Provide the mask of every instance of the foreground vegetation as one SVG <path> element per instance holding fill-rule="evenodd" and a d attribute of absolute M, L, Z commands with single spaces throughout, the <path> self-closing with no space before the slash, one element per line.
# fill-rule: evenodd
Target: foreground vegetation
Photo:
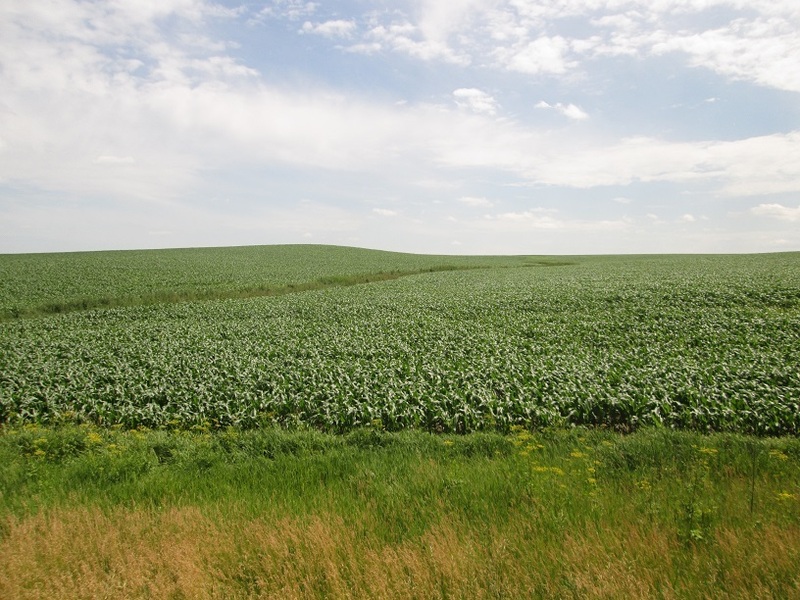
<path fill-rule="evenodd" d="M 274 429 L 204 433 L 108 430 L 86 426 L 54 428 L 27 427 L 6 429 L 0 437 L 0 598 L 308 598 L 477 598 L 484 597 L 599 598 L 792 598 L 800 595 L 800 443 L 796 438 L 758 439 L 731 434 L 703 435 L 658 429 L 627 435 L 584 429 L 455 436 L 359 429 L 344 436 Z"/>

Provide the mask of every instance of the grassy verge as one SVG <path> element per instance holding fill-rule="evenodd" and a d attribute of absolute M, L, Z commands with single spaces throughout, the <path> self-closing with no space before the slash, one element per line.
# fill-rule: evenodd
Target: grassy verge
<path fill-rule="evenodd" d="M 758 439 L 732 435 L 705 436 L 661 430 L 642 431 L 628 436 L 590 430 L 437 436 L 417 432 L 389 433 L 364 428 L 345 436 L 276 430 L 217 432 L 114 431 L 83 427 L 5 429 L 0 440 L 0 598 L 97 598 L 412 597 L 421 598 L 514 597 L 666 597 L 800 597 L 800 441 L 794 438 Z"/>

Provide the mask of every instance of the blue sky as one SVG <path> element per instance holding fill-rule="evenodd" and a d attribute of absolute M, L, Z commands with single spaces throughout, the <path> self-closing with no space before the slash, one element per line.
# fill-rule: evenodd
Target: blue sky
<path fill-rule="evenodd" d="M 800 4 L 794 0 L 449 0 L 316 2 L 284 0 L 212 2 L 208 0 L 4 0 L 0 5 L 0 253 L 292 243 L 328 243 L 413 252 L 475 254 L 565 254 L 679 252 L 761 252 L 800 249 Z"/>

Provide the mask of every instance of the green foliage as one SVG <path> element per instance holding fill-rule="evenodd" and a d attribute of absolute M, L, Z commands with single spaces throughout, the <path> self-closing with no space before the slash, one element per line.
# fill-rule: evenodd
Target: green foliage
<path fill-rule="evenodd" d="M 418 255 L 353 248 L 316 245 L 275 245 L 271 246 L 34 254 L 0 255 L 0 321 L 28 316 L 49 315 L 99 308 L 200 300 L 278 295 L 312 289 L 390 279 L 409 273 L 503 265 L 530 264 L 529 259 L 510 257 L 481 257 Z M 540 259 L 536 265 L 549 265 L 552 261 Z"/>
<path fill-rule="evenodd" d="M 0 423 L 82 423 L 201 431 L 277 427 L 343 433 L 368 427 L 375 431 L 354 434 L 353 442 L 370 447 L 383 445 L 382 433 L 414 428 L 440 434 L 589 425 L 622 432 L 649 426 L 705 432 L 724 431 L 764 435 L 799 434 L 800 426 L 800 254 L 754 256 L 584 257 L 561 262 L 509 257 L 492 268 L 432 272 L 366 285 L 337 287 L 282 296 L 125 307 L 0 323 Z M 297 278 L 330 277 L 376 266 L 353 249 L 337 249 L 338 269 Z M 309 255 L 283 247 L 282 278 L 308 264 Z M 422 258 L 387 254 L 385 271 L 423 265 Z M 241 265 L 229 277 L 244 282 L 246 267 Z"/>
<path fill-rule="evenodd" d="M 797 522 L 800 497 L 800 441 L 794 438 L 764 439 L 728 434 L 709 436 L 653 428 L 626 435 L 580 428 L 532 433 L 517 426 L 510 434 L 433 435 L 418 431 L 388 433 L 371 428 L 357 429 L 344 436 L 311 431 L 288 431 L 278 428 L 204 432 L 105 429 L 87 426 L 5 428 L 0 435 L 0 513 L 27 513 L 43 507 L 75 502 L 104 505 L 203 505 L 228 502 L 254 512 L 280 509 L 295 514 L 328 510 L 347 515 L 377 504 L 386 522 L 375 524 L 387 539 L 400 539 L 440 519 L 443 511 L 491 522 L 523 506 L 534 507 L 550 524 L 553 536 L 567 529 L 618 512 L 634 520 L 644 517 L 674 528 L 676 539 L 690 545 L 712 539 L 716 527 L 785 519 Z M 753 445 L 759 447 L 762 460 L 754 482 L 747 465 Z M 758 499 L 752 512 L 748 490 L 753 483 Z"/>

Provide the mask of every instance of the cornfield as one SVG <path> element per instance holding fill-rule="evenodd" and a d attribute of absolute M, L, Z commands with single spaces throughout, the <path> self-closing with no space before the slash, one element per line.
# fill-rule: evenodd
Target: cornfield
<path fill-rule="evenodd" d="M 548 260 L 399 257 L 394 265 L 389 254 L 377 268 L 351 249 L 335 269 L 329 266 L 329 286 L 281 295 L 214 299 L 213 286 L 186 275 L 180 289 L 205 291 L 201 301 L 135 303 L 28 318 L 7 318 L 0 327 L 0 423 L 87 422 L 107 426 L 189 429 L 252 428 L 274 424 L 342 432 L 366 426 L 392 431 L 411 428 L 437 432 L 461 432 L 589 425 L 627 431 L 646 426 L 773 435 L 800 434 L 800 255 L 604 257 L 576 257 Z M 3 305 L 20 308 L 53 299 L 53 292 L 32 293 L 30 281 L 6 280 Z M 140 298 L 164 275 L 148 267 L 126 286 L 123 272 L 113 281 L 115 297 Z M 336 285 L 337 279 L 370 271 L 434 271 L 360 285 Z M 238 272 L 229 258 L 227 290 L 256 290 L 259 279 L 245 261 Z M 309 264 L 303 248 L 284 249 L 276 281 L 291 282 L 291 262 Z M 320 267 L 296 281 L 326 281 Z M 65 260 L 59 277 L 69 279 L 70 262 Z"/>

